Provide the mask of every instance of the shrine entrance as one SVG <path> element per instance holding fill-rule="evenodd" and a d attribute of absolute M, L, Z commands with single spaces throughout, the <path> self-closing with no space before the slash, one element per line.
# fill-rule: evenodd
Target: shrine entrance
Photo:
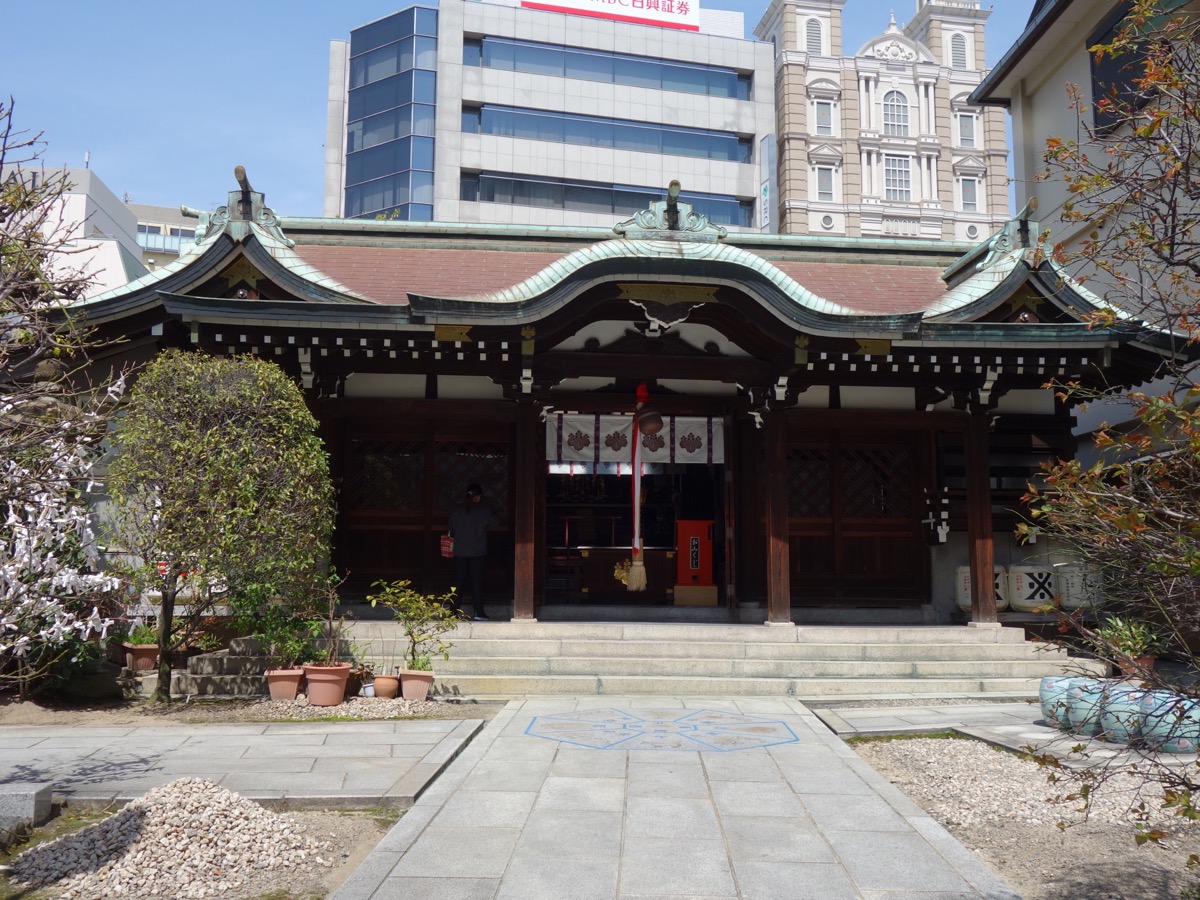
<path fill-rule="evenodd" d="M 725 421 L 721 416 L 665 416 L 661 431 L 652 434 L 638 433 L 639 451 L 635 514 L 632 415 L 564 414 L 549 415 L 546 425 L 544 604 L 551 606 L 725 606 L 729 581 L 726 563 Z M 645 589 L 631 590 L 629 572 L 637 558 L 645 572 Z M 641 551 L 635 558 L 635 515 Z"/>

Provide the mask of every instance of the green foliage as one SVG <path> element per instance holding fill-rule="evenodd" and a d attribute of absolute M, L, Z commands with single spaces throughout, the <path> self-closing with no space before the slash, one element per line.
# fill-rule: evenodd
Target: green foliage
<path fill-rule="evenodd" d="M 1101 656 L 1108 659 L 1135 658 L 1163 653 L 1166 648 L 1166 642 L 1157 628 L 1149 623 L 1129 617 L 1110 616 L 1092 630 L 1092 642 Z"/>
<path fill-rule="evenodd" d="M 318 617 L 310 619 L 307 625 L 311 637 L 318 652 L 311 659 L 323 665 L 331 666 L 354 654 L 354 647 L 343 619 L 337 614 L 338 590 L 343 580 L 332 573 L 321 584 L 315 612 Z"/>
<path fill-rule="evenodd" d="M 257 609 L 253 617 L 254 623 L 252 634 L 260 639 L 272 666 L 279 668 L 296 668 L 301 662 L 316 658 L 317 652 L 316 642 L 309 627 L 309 621 L 298 615 L 295 610 L 281 602 L 267 604 Z"/>
<path fill-rule="evenodd" d="M 126 637 L 126 643 L 133 644 L 148 645 L 157 643 L 157 629 L 152 626 L 143 623 L 137 625 L 129 631 Z"/>
<path fill-rule="evenodd" d="M 222 648 L 222 642 L 215 634 L 205 632 L 199 635 L 191 642 L 191 646 L 206 653 L 214 652 Z"/>
<path fill-rule="evenodd" d="M 377 591 L 367 597 L 373 607 L 377 605 L 391 609 L 409 644 L 404 656 L 405 668 L 412 670 L 432 670 L 431 658 L 438 655 L 447 660 L 453 644 L 442 639 L 442 635 L 454 629 L 461 620 L 454 611 L 454 591 L 441 595 L 426 595 L 414 590 L 408 580 L 378 581 L 371 586 Z"/>
<path fill-rule="evenodd" d="M 186 577 L 193 619 L 206 613 L 214 593 L 226 591 L 245 619 L 264 609 L 264 598 L 284 597 L 288 613 L 306 619 L 325 576 L 333 518 L 333 495 L 326 456 L 317 433 L 317 425 L 295 384 L 276 365 L 251 357 L 224 359 L 171 351 L 150 362 L 135 384 L 113 441 L 116 453 L 108 484 L 113 506 L 113 538 L 135 558 L 128 571 L 137 587 L 161 591 L 160 622 L 173 623 L 174 604 Z M 282 640 L 282 620 L 272 618 L 273 637 L 288 656 L 295 647 Z M 170 650 L 172 626 L 159 635 L 160 651 Z M 160 684 L 169 683 L 169 659 L 160 663 Z"/>

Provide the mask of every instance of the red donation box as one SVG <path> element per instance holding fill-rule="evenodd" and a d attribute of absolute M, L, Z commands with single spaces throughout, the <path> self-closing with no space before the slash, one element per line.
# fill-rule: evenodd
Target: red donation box
<path fill-rule="evenodd" d="M 676 581 L 677 585 L 713 585 L 713 520 L 677 520 L 676 525 L 676 552 L 677 570 Z"/>

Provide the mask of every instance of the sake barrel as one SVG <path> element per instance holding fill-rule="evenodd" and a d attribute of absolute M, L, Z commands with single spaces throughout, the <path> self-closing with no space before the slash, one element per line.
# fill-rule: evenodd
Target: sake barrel
<path fill-rule="evenodd" d="M 1055 567 L 1062 606 L 1063 610 L 1072 611 L 1095 608 L 1101 598 L 1100 588 L 1101 584 L 1098 573 L 1093 569 L 1082 565 L 1072 564 Z"/>
<path fill-rule="evenodd" d="M 956 603 L 959 608 L 970 612 L 972 590 L 970 565 L 956 567 Z M 1008 592 L 1008 581 L 1005 568 L 1001 566 L 994 566 L 994 593 L 997 612 L 1009 607 Z"/>
<path fill-rule="evenodd" d="M 1025 612 L 1038 611 L 1052 604 L 1056 591 L 1054 569 L 1044 566 L 1011 566 L 1008 571 L 1009 589 L 1009 603 L 1013 610 Z"/>

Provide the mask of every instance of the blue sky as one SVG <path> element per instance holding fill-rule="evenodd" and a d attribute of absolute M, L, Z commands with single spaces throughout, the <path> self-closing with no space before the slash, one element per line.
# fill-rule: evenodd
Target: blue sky
<path fill-rule="evenodd" d="M 44 134 L 46 164 L 80 166 L 89 150 L 91 168 L 118 195 L 140 203 L 216 208 L 234 185 L 232 167 L 243 164 L 253 185 L 282 216 L 321 216 L 329 40 L 347 37 L 353 28 L 409 5 L 408 0 L 289 0 L 211 0 L 201 3 L 77 0 L 46 0 L 42 3 L 6 2 L 3 17 L 7 38 L 0 60 L 0 97 L 15 99 L 15 127 Z M 849 53 L 886 28 L 892 9 L 901 25 L 913 15 L 917 0 L 846 0 L 844 47 Z M 997 0 L 987 26 L 988 61 L 994 65 L 1021 32 L 1035 0 Z M 701 0 L 704 7 L 743 10 L 749 32 L 766 10 L 767 0 Z"/>

